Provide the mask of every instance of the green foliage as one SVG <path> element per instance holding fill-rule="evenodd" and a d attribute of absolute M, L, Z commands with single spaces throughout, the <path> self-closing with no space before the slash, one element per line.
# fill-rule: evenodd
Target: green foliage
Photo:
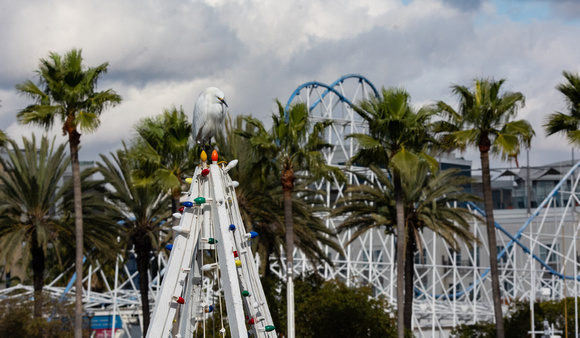
<path fill-rule="evenodd" d="M 4 299 L 0 301 L 0 337 L 19 337 L 42 338 L 66 338 L 74 336 L 73 332 L 72 323 L 74 312 L 74 308 L 70 305 L 61 304 L 55 301 L 47 301 L 42 304 L 43 313 L 53 313 L 53 318 L 49 322 L 45 317 L 37 318 L 33 318 L 33 302 L 29 297 L 21 296 L 17 296 L 9 299 Z M 88 330 L 84 333 L 88 338 Z M 50 297 L 42 297 L 45 299 L 50 299 Z"/>
<path fill-rule="evenodd" d="M 98 170 L 112 188 L 106 193 L 107 199 L 116 207 L 112 206 L 106 216 L 111 219 L 119 222 L 119 230 L 123 233 L 121 244 L 127 252 L 133 246 L 136 256 L 137 268 L 139 272 L 139 278 L 143 316 L 145 334 L 149 324 L 149 296 L 148 292 L 150 261 L 150 256 L 153 251 L 159 250 L 162 245 L 160 237 L 162 233 L 168 238 L 167 229 L 163 225 L 165 221 L 170 215 L 170 211 L 168 207 L 169 195 L 155 185 L 137 185 L 131 173 L 137 168 L 140 162 L 132 157 L 126 148 L 113 153 L 109 158 L 101 154 L 101 162 L 97 164 Z"/>
<path fill-rule="evenodd" d="M 123 99 L 116 92 L 111 89 L 96 91 L 97 83 L 101 75 L 107 73 L 108 63 L 104 63 L 96 67 L 87 67 L 83 65 L 82 50 L 72 49 L 62 56 L 52 52 L 47 59 L 41 59 L 37 72 L 39 81 L 37 86 L 32 81 L 28 80 L 16 85 L 16 90 L 21 94 L 35 101 L 17 113 L 17 118 L 20 123 L 39 125 L 49 130 L 58 118 L 61 122 L 63 134 L 68 136 L 74 185 L 74 214 L 80 216 L 75 218 L 75 244 L 76 249 L 75 257 L 76 287 L 79 291 L 82 287 L 84 245 L 83 224 L 82 190 L 78 155 L 81 132 L 94 132 L 100 125 L 100 115 L 107 108 L 120 103 Z M 82 293 L 76 292 L 76 301 L 75 319 L 76 327 L 76 337 L 80 336 L 82 313 Z"/>
<path fill-rule="evenodd" d="M 525 105 L 525 98 L 521 92 L 500 92 L 505 79 L 497 80 L 482 78 L 474 80 L 473 88 L 459 85 L 452 86 L 452 90 L 459 100 L 459 106 L 457 110 L 441 100 L 435 104 L 434 109 L 440 112 L 448 120 L 438 124 L 438 131 L 440 135 L 442 144 L 448 148 L 464 150 L 468 147 L 473 147 L 485 152 L 490 151 L 494 154 L 501 155 L 502 159 L 517 159 L 522 144 L 528 148 L 535 133 L 530 123 L 526 120 L 515 120 L 519 109 Z"/>
<path fill-rule="evenodd" d="M 189 140 L 192 133 L 191 124 L 182 108 L 171 107 L 170 109 L 166 109 L 160 114 L 156 116 L 142 119 L 134 127 L 137 133 L 131 143 L 131 156 L 139 162 L 135 165 L 133 175 L 137 184 L 144 185 L 155 183 L 162 189 L 171 189 L 175 191 L 176 196 L 179 196 L 183 183 L 183 174 L 191 174 L 198 159 L 193 156 L 192 146 Z"/>
<path fill-rule="evenodd" d="M 164 230 L 163 223 L 170 215 L 170 210 L 167 206 L 169 201 L 169 195 L 154 186 L 135 184 L 132 173 L 134 168 L 138 165 L 138 161 L 132 159 L 130 155 L 131 151 L 126 148 L 119 150 L 115 153 L 111 153 L 109 157 L 101 155 L 101 161 L 96 164 L 99 172 L 112 188 L 106 193 L 107 199 L 113 203 L 115 207 L 106 215 L 121 223 L 123 233 L 122 246 L 128 249 L 133 245 L 138 245 L 146 241 L 151 248 L 155 249 L 160 246 L 159 239 L 160 231 Z"/>
<path fill-rule="evenodd" d="M 408 92 L 401 88 L 383 88 L 381 97 L 372 97 L 353 107 L 358 114 L 369 124 L 369 133 L 357 133 L 347 136 L 355 139 L 361 147 L 349 162 L 355 164 L 367 166 L 371 164 L 387 168 L 394 174 L 403 175 L 407 178 L 413 178 L 418 162 L 428 162 L 433 168 L 437 168 L 437 161 L 429 155 L 428 147 L 437 143 L 432 136 L 431 131 L 434 112 L 426 107 L 415 109 L 411 106 L 411 98 Z"/>
<path fill-rule="evenodd" d="M 569 338 L 574 336 L 575 321 L 574 316 L 574 298 L 567 298 L 566 300 L 538 302 L 534 303 L 534 313 L 535 331 L 540 331 L 544 330 L 543 321 L 547 320 L 550 324 L 554 324 L 555 330 L 565 331 L 565 313 L 567 313 L 568 333 Z M 527 332 L 531 331 L 531 314 L 529 302 L 515 302 L 510 305 L 508 313 L 504 318 L 505 336 L 512 338 L 526 338 L 530 336 Z M 469 325 L 465 324 L 459 326 L 452 331 L 456 338 L 496 338 L 495 325 L 489 322 L 477 322 L 479 323 Z"/>
<path fill-rule="evenodd" d="M 327 165 L 322 154 L 323 150 L 333 147 L 323 139 L 324 129 L 331 125 L 330 121 L 318 122 L 313 125 L 310 124 L 308 110 L 305 104 L 296 104 L 286 111 L 280 102 L 276 100 L 279 112 L 272 114 L 273 126 L 268 132 L 260 120 L 247 116 L 244 120 L 255 128 L 252 132 L 243 131 L 239 134 L 250 139 L 251 145 L 260 157 L 256 163 L 265 180 L 270 173 L 281 178 L 283 185 L 285 180 L 285 175 L 291 175 L 287 179 L 289 185 L 293 179 L 294 173 L 301 170 L 308 170 L 312 181 L 323 177 L 330 180 L 337 179 L 341 182 L 344 178 L 342 171 L 336 167 Z"/>
<path fill-rule="evenodd" d="M 468 221 L 475 217 L 468 209 L 453 206 L 467 201 L 478 201 L 480 197 L 464 192 L 464 186 L 470 183 L 471 179 L 465 176 L 460 176 L 458 170 L 452 169 L 430 173 L 427 166 L 420 166 L 416 172 L 416 177 L 403 182 L 403 196 L 405 216 L 405 223 L 413 227 L 417 242 L 419 242 L 418 232 L 428 228 L 435 232 L 445 240 L 451 247 L 458 248 L 458 239 L 469 242 L 473 241 L 473 235 L 470 230 Z M 351 229 L 356 230 L 350 238 L 349 243 L 365 232 L 379 226 L 389 233 L 393 232 L 396 216 L 394 190 L 391 179 L 384 170 L 372 164 L 369 168 L 376 177 L 376 182 L 371 182 L 367 185 L 358 185 L 347 188 L 345 197 L 338 201 L 343 204 L 333 211 L 332 215 L 347 215 L 345 219 L 338 228 L 340 232 Z"/>
<path fill-rule="evenodd" d="M 269 273 L 270 256 L 281 257 L 280 247 L 286 245 L 284 240 L 285 230 L 285 221 L 283 191 L 279 172 L 273 170 L 276 163 L 266 158 L 263 153 L 255 150 L 256 137 L 272 140 L 271 135 L 263 129 L 260 122 L 249 117 L 238 116 L 233 121 L 229 116 L 225 121 L 225 133 L 218 133 L 216 140 L 220 150 L 220 160 L 240 159 L 240 163 L 229 172 L 233 180 L 240 182 L 236 192 L 239 208 L 246 227 L 259 233 L 258 239 L 252 241 L 254 251 L 259 253 L 262 260 L 261 272 L 264 276 Z M 293 231 L 295 238 L 294 244 L 301 249 L 314 264 L 323 262 L 332 263 L 319 244 L 327 245 L 338 251 L 342 250 L 335 240 L 335 235 L 318 215 L 328 211 L 323 205 L 323 193 L 308 186 L 312 178 L 299 171 L 295 176 L 293 191 L 291 196 Z M 285 153 L 279 148 L 280 153 L 272 152 L 271 156 L 283 157 Z M 300 140 L 306 137 L 306 130 L 300 130 Z M 303 111 L 300 107 L 295 110 L 302 116 Z M 273 141 L 268 146 L 276 147 L 277 143 Z M 313 151 L 315 157 L 319 159 L 320 154 Z M 279 118 L 283 124 L 283 114 Z M 291 121 L 299 120 L 295 116 Z M 248 119 L 255 122 L 249 124 Z M 280 127 L 275 130 L 285 129 Z"/>
<path fill-rule="evenodd" d="M 63 210 L 62 200 L 68 190 L 58 186 L 70 161 L 66 155 L 64 145 L 57 146 L 43 136 L 38 146 L 34 134 L 31 141 L 23 137 L 24 151 L 20 151 L 17 142 L 10 140 L 12 149 L 8 149 L 8 160 L 0 159 L 0 166 L 5 169 L 0 172 L 0 258 L 4 258 L 10 263 L 15 253 L 19 252 L 18 248 L 24 243 L 30 243 L 34 240 L 46 255 L 48 244 L 56 245 L 59 231 L 63 229 L 62 219 L 50 210 Z M 24 257 L 27 263 L 30 250 L 26 250 Z"/>
<path fill-rule="evenodd" d="M 458 338 L 492 338 L 496 337 L 495 326 L 493 323 L 485 322 L 480 322 L 471 325 L 463 324 L 453 329 L 451 333 L 453 337 Z M 507 337 L 512 337 L 511 335 Z"/>
<path fill-rule="evenodd" d="M 349 224 L 358 227 L 357 236 L 366 231 L 364 227 L 380 226 L 384 225 L 388 228 L 396 225 L 397 247 L 397 282 L 401 287 L 405 282 L 405 275 L 412 273 L 410 265 L 405 263 L 405 248 L 412 254 L 412 239 L 405 242 L 406 234 L 406 218 L 404 200 L 404 185 L 414 181 L 420 168 L 427 167 L 437 171 L 438 163 L 432 156 L 429 148 L 433 148 L 437 143 L 432 133 L 432 119 L 434 111 L 425 107 L 414 109 L 408 92 L 401 88 L 383 88 L 380 96 L 374 96 L 352 108 L 368 123 L 369 133 L 356 133 L 347 136 L 356 140 L 359 146 L 357 152 L 349 161 L 350 165 L 375 166 L 377 172 L 386 167 L 387 173 L 383 174 L 384 182 L 392 183 L 392 198 L 387 201 L 381 196 L 383 210 L 379 213 L 367 213 L 366 225 Z M 407 276 L 407 288 L 397 287 L 397 301 L 399 305 L 397 309 L 398 337 L 404 336 L 404 328 L 411 329 L 412 299 L 412 276 Z M 383 217 L 390 211 L 389 217 Z M 374 193 L 370 191 L 366 191 L 370 195 Z M 405 273 L 405 269 L 409 269 L 409 273 Z M 382 194 L 379 187 L 378 195 Z"/>
<path fill-rule="evenodd" d="M 556 88 L 559 91 L 564 95 L 568 110 L 568 114 L 561 112 L 550 114 L 546 117 L 544 127 L 548 136 L 558 133 L 564 133 L 570 144 L 577 146 L 580 145 L 580 75 L 577 73 L 563 71 L 562 75 L 566 78 L 567 82 L 559 84 Z"/>
<path fill-rule="evenodd" d="M 6 144 L 9 139 L 8 135 L 4 132 L 5 131 L 0 130 L 0 146 L 4 146 Z"/>
<path fill-rule="evenodd" d="M 324 281 L 319 275 L 313 274 L 306 277 L 295 279 L 295 299 L 296 337 L 332 337 L 336 338 L 347 337 L 389 337 L 396 336 L 396 324 L 391 315 L 388 304 L 383 297 L 375 298 L 371 287 L 347 287 L 344 283 L 337 281 Z M 277 325 L 277 332 L 286 332 L 286 302 L 285 297 L 279 297 L 278 312 L 280 316 L 280 321 Z M 280 294 L 286 295 L 284 286 Z"/>
<path fill-rule="evenodd" d="M 17 114 L 18 121 L 24 124 L 30 123 L 42 126 L 49 130 L 57 117 L 63 122 L 63 133 L 70 135 L 77 132 L 77 128 L 84 132 L 93 132 L 100 126 L 99 116 L 106 108 L 120 103 L 122 99 L 111 88 L 101 92 L 94 90 L 101 75 L 107 73 L 108 63 L 104 63 L 96 67 L 86 68 L 83 64 L 82 50 L 72 49 L 62 56 L 53 52 L 49 53 L 49 57 L 41 60 L 37 71 L 40 87 L 28 80 L 16 85 L 16 91 L 34 100 L 34 104 L 28 106 Z"/>
<path fill-rule="evenodd" d="M 196 338 L 217 337 L 231 337 L 231 334 L 227 319 L 227 316 L 225 310 L 225 305 L 224 303 L 222 312 L 220 315 L 219 309 L 214 309 L 213 316 L 207 318 L 204 323 L 202 320 L 198 325 L 197 329 L 192 337 Z M 225 329 L 225 334 L 221 336 L 220 331 L 222 328 Z M 222 316 L 223 318 L 223 324 L 222 321 Z"/>

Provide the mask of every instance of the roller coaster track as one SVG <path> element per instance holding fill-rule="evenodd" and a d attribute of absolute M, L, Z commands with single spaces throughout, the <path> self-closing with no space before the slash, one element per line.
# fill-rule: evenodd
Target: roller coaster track
<path fill-rule="evenodd" d="M 556 300 L 580 294 L 578 254 L 577 249 L 580 230 L 575 208 L 580 202 L 576 190 L 579 175 L 573 176 L 580 164 L 575 164 L 560 180 L 542 203 L 528 216 L 525 210 L 495 210 L 497 244 L 499 248 L 497 257 L 500 267 L 500 283 L 505 312 L 510 302 L 544 299 Z M 421 233 L 423 254 L 415 266 L 415 294 L 413 323 L 417 335 L 421 337 L 435 336 L 440 332 L 463 323 L 474 323 L 480 320 L 493 320 L 489 257 L 484 223 L 474 218 L 472 230 L 481 243 L 465 243 L 459 252 L 455 252 L 433 233 L 428 230 Z M 344 138 L 352 132 L 366 132 L 366 125 L 354 111 L 353 104 L 378 93 L 374 85 L 364 77 L 357 75 L 346 75 L 329 85 L 316 81 L 307 82 L 297 87 L 288 99 L 286 110 L 295 102 L 306 102 L 313 120 L 331 119 L 335 122 L 327 132 L 328 141 L 335 145 L 335 149 L 324 155 L 329 164 L 341 166 L 357 151 L 357 145 Z M 296 274 L 317 270 L 327 279 L 340 279 L 351 285 L 371 284 L 377 295 L 386 296 L 390 303 L 396 304 L 396 286 L 394 237 L 374 228 L 347 246 L 351 233 L 339 234 L 339 242 L 347 256 L 341 255 L 329 249 L 325 252 L 333 258 L 334 266 L 311 266 L 305 257 L 297 250 L 294 255 Z M 327 202 L 330 207 L 342 196 L 345 186 L 332 182 L 321 182 L 317 187 L 327 192 Z M 327 220 L 327 226 L 333 229 L 342 222 L 340 218 Z M 470 202 L 468 206 L 474 213 L 485 216 L 481 208 Z M 282 268 L 273 263 L 272 268 L 282 277 L 286 274 Z M 358 184 L 355 176 L 349 176 L 349 184 Z"/>

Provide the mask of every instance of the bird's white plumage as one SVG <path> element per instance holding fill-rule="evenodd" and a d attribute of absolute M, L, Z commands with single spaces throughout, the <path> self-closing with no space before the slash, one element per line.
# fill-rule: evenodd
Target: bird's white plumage
<path fill-rule="evenodd" d="M 219 89 L 215 87 L 208 87 L 201 92 L 194 106 L 192 126 L 193 130 L 193 138 L 196 143 L 203 145 L 208 144 L 211 138 L 214 137 L 218 129 L 222 128 L 223 123 L 227 106 L 224 93 Z"/>

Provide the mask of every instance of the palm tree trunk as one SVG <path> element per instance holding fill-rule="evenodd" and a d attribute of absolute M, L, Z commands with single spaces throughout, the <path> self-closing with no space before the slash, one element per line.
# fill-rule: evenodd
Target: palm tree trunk
<path fill-rule="evenodd" d="M 140 236 L 145 238 L 136 239 L 135 244 L 135 251 L 137 255 L 136 259 L 138 272 L 139 272 L 139 281 L 143 319 L 143 337 L 146 337 L 148 328 L 150 321 L 149 294 L 148 295 L 149 280 L 148 276 L 149 266 L 149 257 L 151 249 L 151 245 L 148 238 L 145 236 Z"/>
<path fill-rule="evenodd" d="M 43 250 L 38 243 L 36 231 L 34 231 L 32 235 L 31 244 L 32 265 L 33 273 L 34 301 L 34 318 L 38 318 L 42 317 L 42 309 L 43 299 L 42 294 L 44 282 L 45 260 L 45 255 Z"/>
<path fill-rule="evenodd" d="M 406 249 L 405 258 L 405 292 L 404 315 L 404 326 L 406 330 L 412 330 L 413 301 L 414 297 L 414 263 L 415 243 L 413 231 L 413 227 L 409 225 L 407 227 Z"/>
<path fill-rule="evenodd" d="M 494 306 L 494 310 L 496 326 L 496 333 L 498 338 L 504 338 L 504 329 L 500 291 L 499 276 L 497 257 L 497 245 L 493 209 L 491 183 L 489 157 L 489 150 L 480 151 L 482 170 L 482 179 L 484 202 L 486 217 L 486 227 L 490 256 L 490 264 L 492 287 L 492 291 Z"/>
<path fill-rule="evenodd" d="M 396 205 L 397 231 L 397 291 L 397 338 L 404 338 L 405 328 L 404 306 L 405 300 L 404 280 L 405 266 L 405 223 L 404 214 L 403 195 L 400 175 L 396 174 L 394 176 L 394 189 Z"/>
<path fill-rule="evenodd" d="M 76 246 L 75 269 L 76 274 L 75 287 L 75 331 L 75 338 L 82 338 L 83 313 L 82 294 L 83 264 L 83 226 L 82 203 L 81 178 L 80 173 L 80 167 L 78 155 L 78 146 L 80 142 L 80 134 L 75 130 L 69 132 L 69 142 L 71 157 L 73 184 L 74 200 L 75 222 L 75 242 Z"/>
<path fill-rule="evenodd" d="M 292 193 L 294 178 L 293 171 L 291 168 L 283 171 L 282 175 L 283 195 L 285 232 L 286 242 L 287 279 L 287 338 L 294 338 L 295 334 L 294 329 L 294 301 L 293 278 L 293 259 L 294 241 L 292 211 Z"/>

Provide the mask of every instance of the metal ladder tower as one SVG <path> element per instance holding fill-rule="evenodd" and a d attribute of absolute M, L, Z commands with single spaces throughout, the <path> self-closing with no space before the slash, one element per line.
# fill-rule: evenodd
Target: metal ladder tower
<path fill-rule="evenodd" d="M 211 165 L 206 165 L 207 155 L 203 151 L 201 155 L 202 164 L 195 171 L 182 213 L 173 215 L 181 219 L 179 225 L 172 228 L 178 233 L 174 241 L 164 277 L 147 333 L 147 337 L 191 337 L 210 309 L 216 308 L 210 303 L 214 301 L 203 295 L 204 291 L 211 292 L 203 283 L 204 275 L 213 272 L 219 275 L 217 292 L 220 298 L 222 290 L 225 301 L 229 326 L 232 337 L 276 337 L 276 332 L 259 278 L 258 268 L 251 251 L 249 240 L 258 234 L 254 232 L 246 233 L 240 213 L 234 188 L 239 184 L 231 179 L 227 172 L 237 164 L 237 160 L 232 161 L 227 165 L 217 163 L 218 155 L 214 149 Z M 217 261 L 204 265 L 203 259 L 207 250 L 215 250 Z M 225 335 L 225 331 L 222 326 L 221 334 Z"/>

